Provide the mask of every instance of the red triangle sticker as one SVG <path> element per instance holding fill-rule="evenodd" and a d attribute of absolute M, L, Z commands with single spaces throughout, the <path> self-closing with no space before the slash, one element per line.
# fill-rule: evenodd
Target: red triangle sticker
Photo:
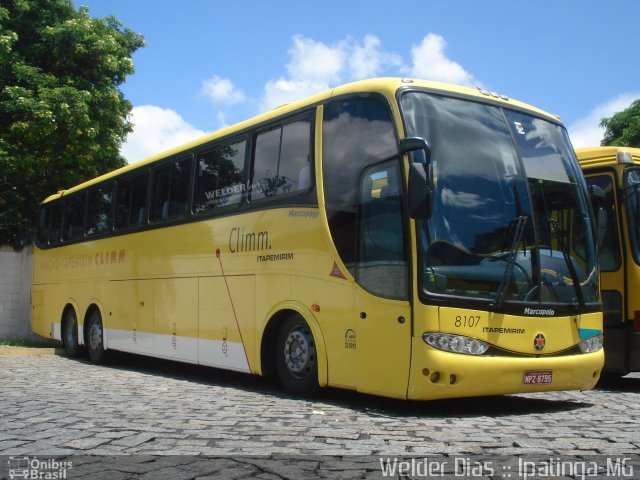
<path fill-rule="evenodd" d="M 334 261 L 332 270 L 330 274 L 330 276 L 343 279 L 347 279 L 341 271 L 336 262 Z"/>

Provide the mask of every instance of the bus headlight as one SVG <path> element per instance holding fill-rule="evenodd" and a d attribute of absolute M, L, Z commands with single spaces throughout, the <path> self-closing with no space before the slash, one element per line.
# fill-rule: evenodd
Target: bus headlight
<path fill-rule="evenodd" d="M 451 334 L 427 332 L 423 334 L 423 339 L 425 343 L 434 348 L 450 352 L 475 355 L 482 355 L 488 350 L 489 344 L 483 341 L 477 339 L 464 336 Z"/>
<path fill-rule="evenodd" d="M 603 335 L 599 334 L 591 337 L 579 343 L 580 350 L 584 353 L 590 353 L 595 352 L 603 348 Z"/>

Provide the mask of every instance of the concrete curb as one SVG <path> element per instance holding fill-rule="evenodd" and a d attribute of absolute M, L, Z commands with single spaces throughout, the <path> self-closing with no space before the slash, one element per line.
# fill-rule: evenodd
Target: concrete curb
<path fill-rule="evenodd" d="M 46 347 L 30 347 L 8 346 L 0 346 L 0 356 L 30 356 L 53 355 L 64 355 L 64 348 Z"/>

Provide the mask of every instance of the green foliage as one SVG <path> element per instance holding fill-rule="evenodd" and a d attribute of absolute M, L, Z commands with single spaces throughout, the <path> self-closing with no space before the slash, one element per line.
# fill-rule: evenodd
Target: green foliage
<path fill-rule="evenodd" d="M 632 103 L 630 107 L 623 111 L 615 114 L 611 117 L 602 119 L 600 125 L 606 129 L 603 141 L 602 140 L 601 145 L 622 146 L 640 148 L 640 98 Z"/>
<path fill-rule="evenodd" d="M 130 56 L 145 43 L 141 36 L 126 28 L 114 18 L 92 19 L 84 6 L 77 11 L 69 0 L 3 0 L 0 10 L 0 242 L 18 246 L 31 236 L 39 203 L 49 195 L 126 164 L 118 149 L 132 128 L 127 119 L 132 107 L 118 87 L 135 70 Z"/>

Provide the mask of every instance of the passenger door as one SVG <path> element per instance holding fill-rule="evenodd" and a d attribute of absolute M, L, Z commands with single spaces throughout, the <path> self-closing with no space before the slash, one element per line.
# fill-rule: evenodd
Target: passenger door
<path fill-rule="evenodd" d="M 355 272 L 358 285 L 356 290 L 357 324 L 356 334 L 357 368 L 357 391 L 401 398 L 406 398 L 411 354 L 411 311 L 408 299 L 408 268 L 402 198 L 402 179 L 399 161 L 395 159 L 366 168 L 360 178 L 358 217 L 358 230 L 357 259 Z"/>
<path fill-rule="evenodd" d="M 625 371 L 627 356 L 627 328 L 624 321 L 625 289 L 625 273 L 619 231 L 619 223 L 621 216 L 616 205 L 621 205 L 616 186 L 616 180 L 613 172 L 605 172 L 586 176 L 586 180 L 589 185 L 595 185 L 601 188 L 605 194 L 605 210 L 607 214 L 607 226 L 604 243 L 599 252 L 599 258 L 601 273 L 601 290 L 604 313 L 604 321 L 605 369 L 613 371 Z"/>

